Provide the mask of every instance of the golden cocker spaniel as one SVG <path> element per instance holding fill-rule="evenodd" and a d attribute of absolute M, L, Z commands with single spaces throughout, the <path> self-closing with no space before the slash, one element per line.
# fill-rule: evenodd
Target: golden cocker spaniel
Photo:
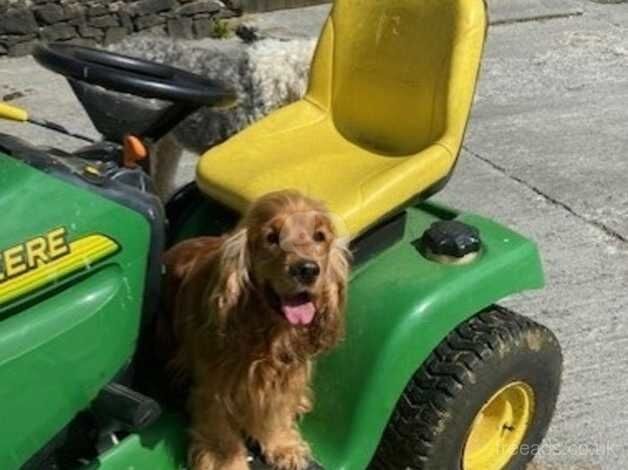
<path fill-rule="evenodd" d="M 188 404 L 191 421 L 190 466 L 195 470 L 248 470 L 245 440 L 251 438 L 258 442 L 267 461 L 276 468 L 284 470 L 303 470 L 308 464 L 310 453 L 297 428 L 297 418 L 312 409 L 311 375 L 313 358 L 339 343 L 344 334 L 344 311 L 349 265 L 349 253 L 344 240 L 338 236 L 331 216 L 323 204 L 293 191 L 281 191 L 266 195 L 253 204 L 233 233 L 220 238 L 206 237 L 183 241 L 165 254 L 169 316 L 175 347 L 172 363 L 177 370 L 189 378 L 191 386 Z"/>

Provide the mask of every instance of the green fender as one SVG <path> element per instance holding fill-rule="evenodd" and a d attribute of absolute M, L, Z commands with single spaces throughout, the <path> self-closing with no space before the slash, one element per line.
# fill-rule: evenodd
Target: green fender
<path fill-rule="evenodd" d="M 354 270 L 350 286 L 346 340 L 337 350 L 319 362 L 315 380 L 315 410 L 302 422 L 302 429 L 318 460 L 327 470 L 364 470 L 372 457 L 397 401 L 411 377 L 452 329 L 484 308 L 513 293 L 544 286 L 543 273 L 537 248 L 534 243 L 518 234 L 487 219 L 469 214 L 457 214 L 438 206 L 426 203 L 408 210 L 408 219 L 404 239 L 381 254 Z M 480 258 L 467 266 L 446 266 L 425 259 L 413 244 L 434 221 L 459 215 L 458 219 L 474 226 L 480 230 L 484 245 Z"/>

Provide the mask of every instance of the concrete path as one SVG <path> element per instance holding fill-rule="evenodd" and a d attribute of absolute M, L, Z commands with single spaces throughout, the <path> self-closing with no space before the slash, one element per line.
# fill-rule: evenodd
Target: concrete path
<path fill-rule="evenodd" d="M 628 367 L 628 196 L 628 141 L 625 130 L 628 117 L 628 6 L 596 6 L 588 4 L 583 17 L 493 27 L 490 34 L 485 67 L 461 165 L 442 197 L 456 206 L 490 215 L 536 238 L 543 252 L 549 285 L 544 291 L 515 298 L 509 305 L 549 325 L 558 335 L 565 352 L 564 384 L 558 410 L 537 468 L 622 469 L 628 459 L 627 438 L 618 430 L 627 425 Z"/>
<path fill-rule="evenodd" d="M 573 0 L 487 0 L 491 23 L 495 25 L 500 24 L 531 21 L 574 16 L 579 15 L 583 13 L 582 2 Z"/>
<path fill-rule="evenodd" d="M 490 20 L 493 25 L 561 18 L 581 15 L 584 11 L 580 0 L 487 0 Z M 319 35 L 320 28 L 329 12 L 331 5 L 323 5 L 301 9 L 278 11 L 266 14 L 249 15 L 244 17 L 244 22 L 257 27 L 269 35 L 282 38 L 303 37 L 315 37 Z"/>
<path fill-rule="evenodd" d="M 628 461 L 628 441 L 624 432 L 628 424 L 628 175 L 628 4 L 600 5 L 587 1 L 548 0 L 514 2 L 523 10 L 534 3 L 533 12 L 513 17 L 504 0 L 492 0 L 493 20 L 506 19 L 491 28 L 477 101 L 461 160 L 454 178 L 439 198 L 457 207 L 490 216 L 536 239 L 543 253 L 548 280 L 547 289 L 512 298 L 506 304 L 550 326 L 558 334 L 565 353 L 564 384 L 556 418 L 533 467 L 537 470 L 621 470 Z M 17 90 L 27 94 L 15 102 L 22 103 L 44 115 L 90 133 L 90 126 L 62 80 L 36 68 L 30 59 L 0 60 L 0 96 Z M 316 35 L 327 7 L 316 7 L 305 10 L 275 13 L 253 20 L 271 34 Z M 12 132 L 40 143 L 62 143 L 37 129 L 0 123 L 0 132 Z M 554 16 L 562 18 L 537 20 Z"/>

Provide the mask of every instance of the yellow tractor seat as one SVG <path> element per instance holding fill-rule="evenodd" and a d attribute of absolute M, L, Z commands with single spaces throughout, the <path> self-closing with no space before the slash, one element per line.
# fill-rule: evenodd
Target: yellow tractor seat
<path fill-rule="evenodd" d="M 251 202 L 268 192 L 291 188 L 326 202 L 330 210 L 342 218 L 352 236 L 357 235 L 446 178 L 452 170 L 461 146 L 474 94 L 487 25 L 486 9 L 483 0 L 388 0 L 384 1 L 336 0 L 319 42 L 313 61 L 308 92 L 303 99 L 273 113 L 202 156 L 197 169 L 197 182 L 203 192 L 234 209 L 243 212 Z"/>

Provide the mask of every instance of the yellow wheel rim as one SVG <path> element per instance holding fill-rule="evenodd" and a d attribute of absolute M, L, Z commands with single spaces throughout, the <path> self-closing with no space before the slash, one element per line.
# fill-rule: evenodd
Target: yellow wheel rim
<path fill-rule="evenodd" d="M 472 423 L 464 449 L 463 458 L 463 470 L 499 470 L 505 467 L 521 445 L 534 416 L 535 400 L 533 389 L 527 384 L 523 382 L 512 382 L 501 389 L 490 398 L 483 406 Z"/>

